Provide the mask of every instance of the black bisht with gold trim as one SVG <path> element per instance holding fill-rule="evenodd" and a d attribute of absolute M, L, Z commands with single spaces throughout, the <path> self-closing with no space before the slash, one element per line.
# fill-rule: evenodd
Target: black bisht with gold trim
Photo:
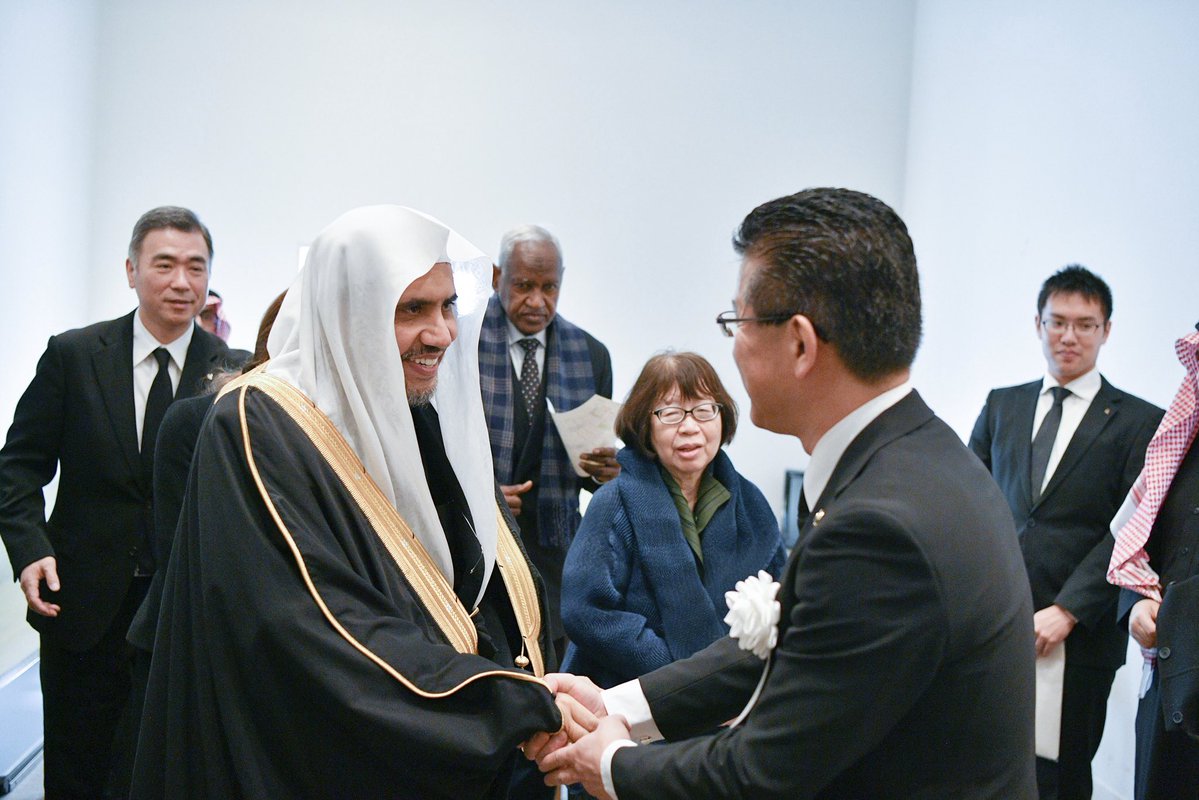
<path fill-rule="evenodd" d="M 557 730 L 561 723 L 549 692 L 535 674 L 545 669 L 544 593 L 516 537 L 501 523 L 496 569 L 484 598 L 488 618 L 502 619 L 507 648 L 528 670 L 476 656 L 477 638 L 470 617 L 424 552 L 327 418 L 290 384 L 253 373 L 229 386 L 203 424 L 165 585 L 135 771 L 134 798 L 505 798 L 507 778 L 518 744 L 539 730 Z"/>

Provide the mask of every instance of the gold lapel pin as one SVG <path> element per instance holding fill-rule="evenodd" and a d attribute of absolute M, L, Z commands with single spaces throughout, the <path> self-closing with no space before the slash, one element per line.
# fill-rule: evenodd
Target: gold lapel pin
<path fill-rule="evenodd" d="M 817 525 L 822 520 L 825 515 L 824 509 L 820 509 L 815 512 L 813 519 L 813 526 Z"/>

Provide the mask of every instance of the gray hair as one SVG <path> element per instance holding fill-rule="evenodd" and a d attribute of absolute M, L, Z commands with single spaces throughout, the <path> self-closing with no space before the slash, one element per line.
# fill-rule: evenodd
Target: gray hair
<path fill-rule="evenodd" d="M 211 269 L 213 254 L 211 234 L 207 228 L 191 210 L 174 206 L 163 206 L 152 209 L 141 216 L 134 227 L 129 245 L 128 258 L 136 266 L 140 249 L 147 235 L 152 231 L 167 228 L 171 228 L 187 233 L 200 233 L 205 241 L 209 253 L 208 262 Z"/>
<path fill-rule="evenodd" d="M 539 243 L 543 242 L 551 244 L 557 252 L 560 270 L 564 268 L 564 262 L 562 249 L 556 237 L 546 229 L 536 225 L 529 224 L 514 228 L 505 233 L 502 237 L 498 257 L 498 265 L 501 271 L 506 271 L 508 262 L 516 245 L 523 243 Z"/>

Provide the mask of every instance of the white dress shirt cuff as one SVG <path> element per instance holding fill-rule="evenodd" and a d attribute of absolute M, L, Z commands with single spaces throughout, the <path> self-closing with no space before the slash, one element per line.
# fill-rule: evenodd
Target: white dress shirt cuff
<path fill-rule="evenodd" d="M 612 776 L 612 762 L 614 754 L 618 749 L 625 747 L 636 747 L 636 743 L 628 739 L 620 739 L 612 742 L 606 747 L 601 756 L 601 778 L 606 793 L 615 800 L 619 800 L 616 793 Z"/>
<path fill-rule="evenodd" d="M 624 716 L 629 725 L 632 738 L 641 743 L 660 740 L 664 738 L 653 719 L 651 710 L 638 681 L 635 679 L 602 691 L 603 703 L 608 714 L 618 714 Z"/>

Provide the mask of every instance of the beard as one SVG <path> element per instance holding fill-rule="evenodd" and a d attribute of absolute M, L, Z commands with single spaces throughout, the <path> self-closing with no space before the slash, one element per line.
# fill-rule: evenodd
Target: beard
<path fill-rule="evenodd" d="M 428 386 L 417 388 L 406 385 L 406 395 L 408 404 L 413 407 L 425 406 L 429 404 L 436 389 L 436 378 Z M 402 361 L 408 361 L 425 356 L 436 356 L 444 352 L 443 348 L 417 346 L 402 355 Z"/>
<path fill-rule="evenodd" d="M 423 389 L 406 388 L 407 401 L 410 407 L 418 407 L 428 405 L 437 388 L 435 382 L 433 385 Z"/>

